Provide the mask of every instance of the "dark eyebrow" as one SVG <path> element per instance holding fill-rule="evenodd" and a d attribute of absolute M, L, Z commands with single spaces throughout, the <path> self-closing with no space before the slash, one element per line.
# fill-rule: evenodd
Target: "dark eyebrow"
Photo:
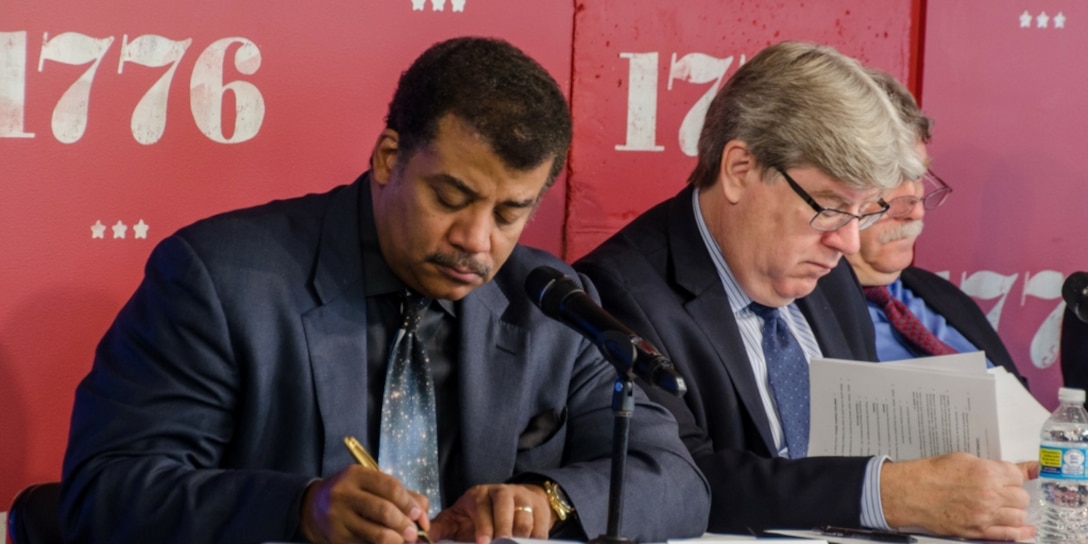
<path fill-rule="evenodd" d="M 539 196 L 528 199 L 519 201 L 515 200 L 507 200 L 500 203 L 499 205 L 503 207 L 525 209 L 534 207 L 539 201 Z"/>
<path fill-rule="evenodd" d="M 480 198 L 480 194 L 457 178 L 448 174 L 441 173 L 435 176 L 436 180 L 451 186 L 464 194 L 471 200 L 476 200 Z M 532 208 L 539 202 L 540 194 L 531 198 L 522 200 L 506 200 L 498 203 L 498 206 L 509 208 Z"/>
<path fill-rule="evenodd" d="M 459 179 L 448 174 L 440 173 L 433 176 L 433 179 L 437 182 L 452 186 L 454 188 L 469 197 L 470 200 L 475 200 L 479 198 L 479 194 L 474 190 Z"/>

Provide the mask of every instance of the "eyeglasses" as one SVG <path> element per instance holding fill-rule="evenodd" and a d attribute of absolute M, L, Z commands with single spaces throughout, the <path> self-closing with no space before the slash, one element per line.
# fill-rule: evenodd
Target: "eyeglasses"
<path fill-rule="evenodd" d="M 858 219 L 858 230 L 863 230 L 871 226 L 879 220 L 889 208 L 889 204 L 882 200 L 877 201 L 880 207 L 879 211 L 858 215 L 840 210 L 825 208 L 820 205 L 781 168 L 776 168 L 782 175 L 793 190 L 799 196 L 817 212 L 810 221 L 810 226 L 818 230 L 828 232 L 837 230 L 845 226 L 853 219 Z"/>
<path fill-rule="evenodd" d="M 887 213 L 888 217 L 897 218 L 904 217 L 912 213 L 915 205 L 921 202 L 926 209 L 931 210 L 938 208 L 946 201 L 952 190 L 946 183 L 931 170 L 927 170 L 920 182 L 929 192 L 921 197 L 906 195 L 894 198 L 887 202 L 889 206 Z"/>

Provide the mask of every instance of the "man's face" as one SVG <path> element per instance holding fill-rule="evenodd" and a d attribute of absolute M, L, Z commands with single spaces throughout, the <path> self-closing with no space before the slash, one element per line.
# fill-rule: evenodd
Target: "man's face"
<path fill-rule="evenodd" d="M 914 247 L 917 237 L 922 233 L 925 208 L 922 202 L 917 202 L 907 216 L 895 218 L 886 215 L 870 228 L 861 232 L 860 238 L 861 244 L 859 253 L 847 257 L 863 285 L 870 286 L 886 285 L 896 280 L 902 271 L 912 263 L 914 255 Z M 885 197 L 886 202 L 898 197 L 908 196 L 923 197 L 924 187 L 920 180 L 912 180 L 904 182 Z M 924 143 L 918 142 L 917 148 L 920 157 L 927 166 L 929 161 Z"/>
<path fill-rule="evenodd" d="M 412 289 L 429 297 L 458 300 L 491 279 L 512 252 L 543 191 L 552 163 L 548 161 L 529 171 L 510 170 L 478 134 L 456 116 L 448 115 L 440 120 L 434 141 L 415 150 L 410 157 L 398 164 L 397 133 L 388 129 L 382 133 L 373 153 L 373 196 L 375 218 L 381 250 L 393 272 Z"/>
<path fill-rule="evenodd" d="M 858 220 L 852 220 L 838 230 L 827 232 L 814 229 L 809 223 L 816 213 L 782 178 L 769 182 L 758 181 L 759 169 L 747 171 L 748 183 L 743 191 L 737 195 L 719 241 L 731 268 L 742 288 L 756 301 L 769 306 L 780 307 L 811 293 L 819 280 L 834 268 L 842 255 L 857 252 L 859 244 Z M 854 190 L 829 177 L 815 167 L 789 169 L 787 173 L 822 207 L 856 214 L 873 211 L 880 196 L 878 189 Z M 778 175 L 768 171 L 767 176 Z"/>

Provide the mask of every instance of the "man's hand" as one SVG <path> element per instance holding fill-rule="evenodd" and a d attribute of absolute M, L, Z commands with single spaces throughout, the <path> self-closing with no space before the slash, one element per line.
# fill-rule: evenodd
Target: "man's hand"
<path fill-rule="evenodd" d="M 308 541 L 319 544 L 336 544 L 350 542 L 368 542 L 376 544 L 399 544 L 416 542 L 418 537 L 415 521 L 426 531 L 430 526 L 426 514 L 429 502 L 426 497 L 409 491 L 393 476 L 357 465 L 351 465 L 336 475 L 310 484 L 304 494 L 300 519 L 300 529 Z"/>
<path fill-rule="evenodd" d="M 892 528 L 920 527 L 939 535 L 991 540 L 1020 540 L 1034 537 L 1035 528 L 1027 524 L 1028 493 L 1021 487 L 1025 480 L 1033 476 L 1031 463 L 1016 464 L 982 459 L 966 453 L 951 454 L 905 462 L 884 463 L 880 477 L 881 499 L 886 520 Z"/>
<path fill-rule="evenodd" d="M 1033 480 L 1039 477 L 1041 467 L 1038 460 L 1031 461 L 1022 461 L 1015 464 L 1021 470 L 1025 480 Z"/>
<path fill-rule="evenodd" d="M 476 486 L 470 489 L 450 508 L 439 513 L 428 531 L 434 541 L 449 540 L 487 544 L 495 537 L 529 537 L 535 539 L 546 539 L 554 522 L 553 515 L 543 488 L 534 485 L 496 484 Z"/>

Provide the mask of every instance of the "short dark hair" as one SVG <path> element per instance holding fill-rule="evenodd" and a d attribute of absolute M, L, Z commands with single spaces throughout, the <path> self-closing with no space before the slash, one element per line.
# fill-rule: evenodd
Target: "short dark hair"
<path fill-rule="evenodd" d="M 508 167 L 521 171 L 530 170 L 554 158 L 547 185 L 552 183 L 563 167 L 572 137 L 571 116 L 564 94 L 556 82 L 542 66 L 506 41 L 491 38 L 463 37 L 437 43 L 421 54 L 401 76 L 386 118 L 386 127 L 398 133 L 399 160 L 406 160 L 418 148 L 431 142 L 436 136 L 438 120 L 451 113 L 479 133 Z"/>

